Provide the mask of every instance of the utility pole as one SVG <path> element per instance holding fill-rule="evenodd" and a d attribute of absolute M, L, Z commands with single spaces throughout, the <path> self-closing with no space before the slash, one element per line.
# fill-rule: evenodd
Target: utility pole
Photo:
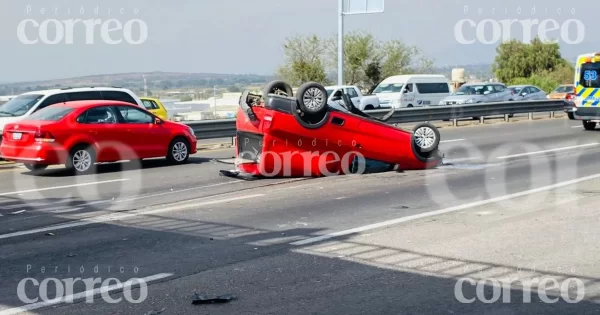
<path fill-rule="evenodd" d="M 383 13 L 385 0 L 338 0 L 338 73 L 338 85 L 344 85 L 344 16 L 347 15 L 364 14 Z M 348 2 L 346 10 L 344 8 L 344 1 Z"/>
<path fill-rule="evenodd" d="M 217 86 L 214 86 L 213 88 L 214 104 L 214 113 L 216 119 L 217 113 Z"/>
<path fill-rule="evenodd" d="M 344 0 L 338 0 L 338 85 L 340 86 L 344 85 L 344 13 L 343 6 Z"/>
<path fill-rule="evenodd" d="M 148 93 L 147 80 L 145 75 L 143 75 L 144 85 L 144 93 L 145 97 L 148 97 Z"/>

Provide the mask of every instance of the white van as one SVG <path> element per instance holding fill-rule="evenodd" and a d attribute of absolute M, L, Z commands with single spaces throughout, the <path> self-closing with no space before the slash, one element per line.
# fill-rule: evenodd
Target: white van
<path fill-rule="evenodd" d="M 426 75 L 414 74 L 412 75 L 402 75 L 390 77 L 384 80 L 374 89 L 373 93 L 379 97 L 381 107 L 407 108 L 428 106 L 432 105 L 436 105 L 444 98 L 450 95 L 449 80 L 443 75 Z"/>
<path fill-rule="evenodd" d="M 4 104 L 0 105 L 0 141 L 1 143 L 2 132 L 5 124 L 21 120 L 41 109 L 54 104 L 70 101 L 93 100 L 110 100 L 127 102 L 144 108 L 142 102 L 137 95 L 128 89 L 108 87 L 88 87 L 86 88 L 68 88 L 49 90 L 28 92 L 13 98 Z"/>

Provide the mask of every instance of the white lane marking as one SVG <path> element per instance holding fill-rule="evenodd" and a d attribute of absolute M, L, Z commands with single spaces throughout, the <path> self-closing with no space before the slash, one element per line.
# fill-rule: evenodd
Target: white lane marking
<path fill-rule="evenodd" d="M 532 194 L 550 190 L 567 186 L 594 179 L 600 178 L 600 174 L 597 174 L 580 178 L 551 185 L 525 191 L 475 202 L 429 212 L 389 220 L 377 223 L 337 232 L 332 233 L 295 242 L 289 244 L 299 246 L 315 243 L 334 238 L 386 227 L 406 222 L 428 217 L 454 212 L 485 205 L 525 196 Z"/>
<path fill-rule="evenodd" d="M 68 301 L 74 301 L 96 295 L 126 288 L 130 288 L 134 285 L 139 284 L 139 278 L 138 281 L 130 280 L 124 283 L 120 283 L 108 286 L 105 286 L 79 293 L 67 295 L 60 299 L 34 303 L 19 307 L 3 310 L 0 311 L 0 315 L 11 315 L 34 310 L 41 308 L 55 305 L 65 303 Z M 141 278 L 141 280 L 147 284 L 150 282 L 174 276 L 172 273 L 163 273 Z"/>
<path fill-rule="evenodd" d="M 485 158 L 483 157 L 465 157 L 467 158 L 449 159 L 443 159 L 443 162 L 446 163 L 457 163 L 469 161 L 478 160 L 482 160 Z"/>
<path fill-rule="evenodd" d="M 82 226 L 113 221 L 122 220 L 142 215 L 155 214 L 164 212 L 175 211 L 204 206 L 241 200 L 265 196 L 264 194 L 257 194 L 253 195 L 243 196 L 193 203 L 186 202 L 186 203 L 182 205 L 161 208 L 157 209 L 126 213 L 108 214 L 94 218 L 84 219 L 74 222 L 61 224 L 45 227 L 35 229 L 16 232 L 0 235 L 0 239 L 5 239 L 22 236 L 45 232 Z"/>
<path fill-rule="evenodd" d="M 441 143 L 449 143 L 456 142 L 465 141 L 465 139 L 455 139 L 451 140 L 445 140 L 439 142 Z"/>
<path fill-rule="evenodd" d="M 498 157 L 498 159 L 505 159 L 524 156 L 531 155 L 546 153 L 553 152 L 563 151 L 580 148 L 595 146 L 599 145 L 599 143 L 591 143 L 587 144 L 567 147 L 566 147 L 551 149 L 540 151 L 521 153 L 523 154 L 518 154 L 506 156 Z"/>
<path fill-rule="evenodd" d="M 161 196 L 189 191 L 220 186 L 237 183 L 244 182 L 244 180 L 233 180 L 235 181 L 231 181 L 203 186 L 188 188 L 180 190 L 170 191 L 161 193 L 149 194 L 151 195 L 132 197 L 123 199 L 119 199 L 114 201 L 115 203 L 119 203 L 136 200 L 148 198 Z M 106 202 L 111 202 L 111 200 L 107 200 Z"/>
<path fill-rule="evenodd" d="M 129 180 L 130 179 L 124 178 L 126 179 L 121 179 L 102 181 L 85 183 L 75 184 L 71 185 L 57 186 L 42 188 L 26 190 L 12 192 L 8 192 L 0 193 L 0 196 L 12 195 L 28 193 L 33 192 L 37 192 L 44 191 L 61 189 L 68 188 L 85 186 L 96 185 L 108 183 L 121 182 Z"/>
<path fill-rule="evenodd" d="M 87 202 L 81 204 L 74 208 L 63 208 L 65 207 L 57 208 L 51 208 L 35 209 L 36 212 L 50 212 L 56 214 L 75 212 L 97 204 L 112 203 L 116 204 L 131 201 L 150 198 L 189 191 L 231 184 L 242 182 L 245 182 L 242 180 L 236 180 L 227 182 L 184 189 L 146 195 L 121 199 L 112 200 L 102 200 Z M 6 209 L 14 208 L 23 207 L 23 205 L 15 205 L 11 206 L 5 206 Z M 25 202 L 25 203 L 30 206 L 32 205 Z"/>

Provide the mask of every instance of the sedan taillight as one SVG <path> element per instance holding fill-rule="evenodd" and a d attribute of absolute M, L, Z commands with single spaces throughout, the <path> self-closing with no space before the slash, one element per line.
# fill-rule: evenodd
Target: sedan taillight
<path fill-rule="evenodd" d="M 263 119 L 263 129 L 269 129 L 271 127 L 272 123 L 273 117 L 269 115 L 265 115 Z"/>
<path fill-rule="evenodd" d="M 46 131 L 44 131 L 38 130 L 35 134 L 34 138 L 36 142 L 43 143 L 50 143 L 55 142 L 55 139 L 52 134 Z"/>

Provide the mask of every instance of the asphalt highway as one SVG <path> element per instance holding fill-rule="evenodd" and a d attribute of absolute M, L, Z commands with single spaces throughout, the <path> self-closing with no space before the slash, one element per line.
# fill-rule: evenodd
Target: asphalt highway
<path fill-rule="evenodd" d="M 100 165 L 98 174 L 74 177 L 55 167 L 36 177 L 20 167 L 0 165 L 0 314 L 100 314 L 170 314 L 596 314 L 600 309 L 596 302 L 600 272 L 593 262 L 597 260 L 597 224 L 600 219 L 593 206 L 600 188 L 600 131 L 584 131 L 580 123 L 559 118 L 441 129 L 445 164 L 434 170 L 384 173 L 311 179 L 269 179 L 246 181 L 219 176 L 220 169 L 231 169 L 232 149 L 199 151 L 186 165 L 170 166 L 161 159 L 145 161 L 140 165 L 121 163 Z M 511 274 L 537 265 L 553 278 L 578 277 L 585 281 L 589 293 L 579 303 L 542 303 L 536 294 L 532 303 L 460 303 L 455 297 L 455 284 L 462 274 L 484 279 L 473 271 L 499 268 Z M 43 303 L 39 288 L 31 283 L 19 288 L 25 278 L 44 279 L 100 278 L 94 288 L 77 281 L 72 291 L 59 296 L 74 296 L 74 302 L 54 301 Z M 232 294 L 238 298 L 226 304 L 192 305 L 193 293 Z M 124 282 L 136 277 L 147 281 L 147 286 L 135 287 L 131 297 L 127 288 L 113 286 L 117 280 L 101 284 L 109 294 L 100 295 L 101 282 L 111 278 Z M 525 290 L 513 287 L 508 294 L 519 302 Z M 56 297 L 56 285 L 50 282 L 48 297 Z M 447 273 L 456 263 L 464 272 Z M 23 303 L 21 293 L 38 302 Z M 140 298 L 141 303 L 130 303 L 126 298 Z M 106 297 L 122 301 L 109 304 Z M 86 303 L 85 293 L 95 297 Z M 437 262 L 443 265 L 427 270 Z"/>

